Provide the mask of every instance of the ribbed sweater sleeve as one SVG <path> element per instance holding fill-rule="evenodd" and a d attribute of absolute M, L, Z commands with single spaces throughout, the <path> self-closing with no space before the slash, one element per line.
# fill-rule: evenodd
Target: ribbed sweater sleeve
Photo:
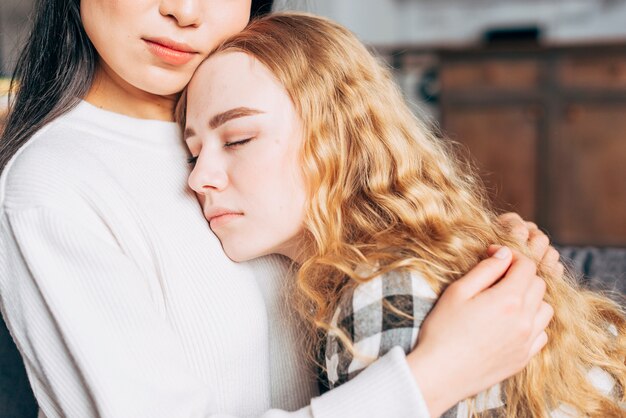
<path fill-rule="evenodd" d="M 36 394 L 43 412 L 49 417 L 220 417 L 229 416 L 216 413 L 215 398 L 189 369 L 176 334 L 162 313 L 156 309 L 146 280 L 133 261 L 125 255 L 110 234 L 65 216 L 57 210 L 37 207 L 28 209 L 6 210 L 2 215 L 3 259 L 8 261 L 2 273 L 2 305 L 12 333 L 29 367 L 30 378 L 38 381 L 48 390 Z M 312 401 L 310 405 L 295 412 L 269 410 L 260 417 L 312 417 L 316 418 L 385 417 L 428 417 L 427 410 L 401 350 L 393 350 L 351 382 Z M 241 382 L 241 391 L 255 382 Z"/>

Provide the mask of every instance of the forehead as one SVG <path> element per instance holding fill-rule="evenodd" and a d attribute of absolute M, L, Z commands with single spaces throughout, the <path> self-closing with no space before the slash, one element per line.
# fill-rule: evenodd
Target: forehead
<path fill-rule="evenodd" d="M 189 117 L 192 112 L 209 109 L 216 110 L 225 110 L 242 105 L 251 106 L 272 105 L 276 99 L 287 97 L 286 91 L 266 66 L 253 57 L 245 53 L 233 51 L 216 54 L 205 61 L 197 70 L 188 87 L 188 97 Z"/>

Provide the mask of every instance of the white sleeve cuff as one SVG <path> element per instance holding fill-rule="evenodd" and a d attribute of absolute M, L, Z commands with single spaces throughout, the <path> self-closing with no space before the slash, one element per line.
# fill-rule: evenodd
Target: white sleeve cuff
<path fill-rule="evenodd" d="M 310 402 L 314 418 L 377 418 L 381 417 L 392 418 L 430 418 L 429 412 L 420 390 L 411 373 L 403 350 L 399 347 L 395 347 L 382 357 L 373 363 L 353 379 L 337 388 L 315 399 Z"/>

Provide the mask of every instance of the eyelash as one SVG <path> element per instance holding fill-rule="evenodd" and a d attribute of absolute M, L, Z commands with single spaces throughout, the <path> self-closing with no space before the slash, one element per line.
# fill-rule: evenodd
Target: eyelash
<path fill-rule="evenodd" d="M 230 142 L 226 142 L 224 145 L 225 148 L 236 148 L 245 144 L 251 141 L 254 138 L 247 138 L 242 140 Z M 188 164 L 192 164 L 193 166 L 197 162 L 198 156 L 192 156 L 187 159 Z"/>
<path fill-rule="evenodd" d="M 245 144 L 252 140 L 252 138 L 245 138 L 247 139 L 238 140 L 240 141 L 226 142 L 224 145 L 224 147 L 229 148 L 234 148 Z"/>

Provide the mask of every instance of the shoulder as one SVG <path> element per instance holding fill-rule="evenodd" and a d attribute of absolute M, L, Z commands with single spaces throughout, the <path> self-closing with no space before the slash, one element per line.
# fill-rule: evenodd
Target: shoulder
<path fill-rule="evenodd" d="M 331 328 L 340 330 L 355 342 L 372 338 L 391 337 L 390 341 L 397 341 L 397 335 L 401 334 L 403 329 L 411 331 L 407 334 L 411 336 L 417 335 L 413 331 L 418 329 L 437 299 L 436 294 L 422 275 L 416 272 L 402 271 L 392 271 L 377 276 L 370 280 L 348 289 L 341 295 L 340 300 L 331 321 Z M 410 338 L 406 343 L 408 349 L 412 345 L 414 338 Z"/>
<path fill-rule="evenodd" d="M 61 117 L 44 127 L 25 143 L 12 158 L 4 168 L 0 177 L 0 203 L 3 209 L 14 209 L 18 208 L 42 206 L 80 194 L 77 190 L 77 185 L 87 183 L 87 173 L 96 171 L 94 165 L 98 163 L 89 155 L 83 151 L 84 144 L 89 142 L 96 137 L 75 125 L 65 117 Z"/>
<path fill-rule="evenodd" d="M 401 271 L 391 271 L 377 276 L 354 287 L 348 288 L 343 292 L 330 324 L 330 329 L 326 339 L 325 357 L 329 386 L 333 387 L 350 379 L 374 360 L 383 355 L 393 348 L 399 346 L 407 353 L 415 346 L 420 326 L 436 300 L 437 296 L 424 277 L 417 272 Z"/>
<path fill-rule="evenodd" d="M 395 306 L 405 302 L 418 302 L 432 305 L 437 298 L 437 295 L 423 275 L 414 271 L 391 271 L 379 275 L 368 281 L 346 290 L 340 299 L 338 307 L 339 312 L 337 316 L 341 318 L 361 310 L 383 309 L 385 302 Z"/>

